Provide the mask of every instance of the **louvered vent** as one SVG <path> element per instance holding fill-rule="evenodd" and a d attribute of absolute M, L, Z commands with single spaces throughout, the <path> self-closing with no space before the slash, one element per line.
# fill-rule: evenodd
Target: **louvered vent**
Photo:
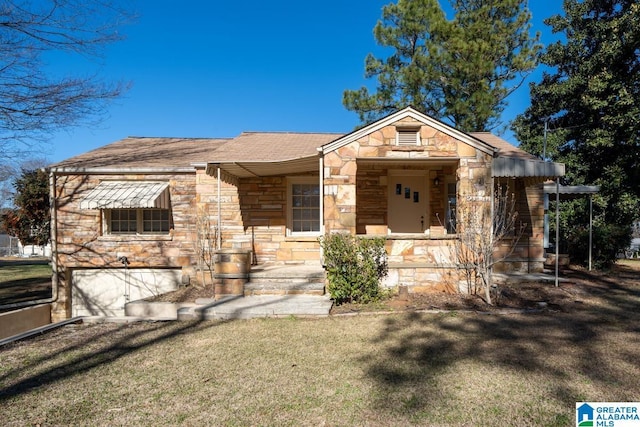
<path fill-rule="evenodd" d="M 418 137 L 418 130 L 414 129 L 399 129 L 397 132 L 397 145 L 418 145 L 419 142 Z"/>

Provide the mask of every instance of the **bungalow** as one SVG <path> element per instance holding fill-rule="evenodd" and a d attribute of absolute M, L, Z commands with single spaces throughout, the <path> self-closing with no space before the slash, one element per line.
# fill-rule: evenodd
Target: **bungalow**
<path fill-rule="evenodd" d="M 178 284 L 198 281 L 198 224 L 208 223 L 215 248 L 251 251 L 252 272 L 258 267 L 297 264 L 320 268 L 322 255 L 318 237 L 326 233 L 344 232 L 362 236 L 384 236 L 390 268 L 387 286 L 406 285 L 412 293 L 436 290 L 458 266 L 450 246 L 456 238 L 456 214 L 471 200 L 487 200 L 497 185 L 508 185 L 516 195 L 519 218 L 526 226 L 525 235 L 502 268 L 506 270 L 542 271 L 543 264 L 543 182 L 564 175 L 564 165 L 541 161 L 490 133 L 465 133 L 408 107 L 348 134 L 284 133 L 246 132 L 233 139 L 165 138 L 129 137 L 51 166 L 53 266 L 57 299 L 52 308 L 54 320 L 85 314 L 114 314 L 105 307 L 115 298 L 136 299 L 135 289 L 157 292 L 175 288 Z"/>

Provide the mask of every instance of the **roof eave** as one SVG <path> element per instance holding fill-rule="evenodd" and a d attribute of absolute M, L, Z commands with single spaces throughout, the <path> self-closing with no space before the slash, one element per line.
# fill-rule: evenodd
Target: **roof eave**
<path fill-rule="evenodd" d="M 178 173 L 195 173 L 195 166 L 185 167 L 159 167 L 155 168 L 151 167 L 91 167 L 87 168 L 83 167 L 53 167 L 49 168 L 49 172 L 56 174 L 119 174 L 134 173 L 138 174 L 142 173 L 149 174 Z"/>

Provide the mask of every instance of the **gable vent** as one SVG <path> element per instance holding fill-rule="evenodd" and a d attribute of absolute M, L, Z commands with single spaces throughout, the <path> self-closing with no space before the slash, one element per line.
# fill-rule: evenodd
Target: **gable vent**
<path fill-rule="evenodd" d="M 418 129 L 397 129 L 397 145 L 419 145 L 419 134 Z"/>

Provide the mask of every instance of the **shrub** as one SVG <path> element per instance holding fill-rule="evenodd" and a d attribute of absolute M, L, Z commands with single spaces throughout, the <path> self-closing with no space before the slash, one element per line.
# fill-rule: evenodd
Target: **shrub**
<path fill-rule="evenodd" d="M 383 295 L 379 280 L 387 275 L 388 267 L 383 238 L 360 238 L 347 234 L 328 234 L 319 239 L 324 252 L 324 261 L 329 283 L 328 290 L 332 299 L 338 304 L 349 302 L 367 303 L 379 300 Z"/>
<path fill-rule="evenodd" d="M 602 224 L 593 226 L 593 244 L 592 259 L 593 267 L 597 269 L 609 269 L 615 262 L 617 253 L 622 249 L 629 246 L 631 230 L 627 227 L 623 227 L 611 224 Z M 568 253 L 572 261 L 586 266 L 588 262 L 589 240 L 589 232 L 587 227 L 581 226 L 575 226 L 567 232 Z"/>

